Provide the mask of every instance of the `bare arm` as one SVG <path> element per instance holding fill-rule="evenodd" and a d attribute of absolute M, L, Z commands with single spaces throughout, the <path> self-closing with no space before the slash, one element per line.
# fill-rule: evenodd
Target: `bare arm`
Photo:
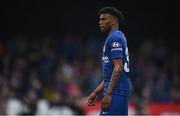
<path fill-rule="evenodd" d="M 115 59 L 114 61 L 113 59 L 114 68 L 111 79 L 110 83 L 107 90 L 106 94 L 103 99 L 101 104 L 101 108 L 104 109 L 108 107 L 111 102 L 111 94 L 119 79 L 120 79 L 120 75 L 122 70 L 122 60 L 120 59 Z"/>
<path fill-rule="evenodd" d="M 99 86 L 91 93 L 88 99 L 88 106 L 94 106 L 94 104 L 98 98 L 100 94 L 103 90 L 104 86 L 104 79 Z"/>
<path fill-rule="evenodd" d="M 103 80 L 100 85 L 96 88 L 94 92 L 96 93 L 94 94 L 99 94 L 103 91 L 104 85 L 104 80 Z"/>
<path fill-rule="evenodd" d="M 107 94 L 111 94 L 113 89 L 116 85 L 119 79 L 120 79 L 120 75 L 122 71 L 122 63 L 123 63 L 121 59 L 115 59 L 114 61 L 113 59 L 114 68 L 111 79 L 109 86 L 107 90 Z"/>

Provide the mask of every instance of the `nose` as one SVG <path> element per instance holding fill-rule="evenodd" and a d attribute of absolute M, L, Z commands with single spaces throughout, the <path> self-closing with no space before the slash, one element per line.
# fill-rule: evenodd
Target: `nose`
<path fill-rule="evenodd" d="M 99 22 L 99 25 L 103 24 L 102 23 L 101 19 Z"/>

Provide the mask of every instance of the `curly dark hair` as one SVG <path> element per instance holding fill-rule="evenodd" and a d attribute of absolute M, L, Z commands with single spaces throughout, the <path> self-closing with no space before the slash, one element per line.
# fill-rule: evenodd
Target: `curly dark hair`
<path fill-rule="evenodd" d="M 117 9 L 113 7 L 103 7 L 103 8 L 99 10 L 99 15 L 103 14 L 108 13 L 112 15 L 113 15 L 118 18 L 119 22 L 123 22 L 124 20 L 124 16 L 122 12 Z"/>

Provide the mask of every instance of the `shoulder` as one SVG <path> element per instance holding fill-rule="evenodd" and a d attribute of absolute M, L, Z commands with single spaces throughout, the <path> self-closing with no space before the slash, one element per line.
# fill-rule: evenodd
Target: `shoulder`
<path fill-rule="evenodd" d="M 115 46 L 120 46 L 121 42 L 121 36 L 118 31 L 115 31 L 111 33 L 108 37 L 107 42 L 108 46 L 114 47 Z"/>
<path fill-rule="evenodd" d="M 109 41 L 110 43 L 115 42 L 122 42 L 123 38 L 124 40 L 124 34 L 120 31 L 119 30 L 112 32 L 109 36 Z"/>

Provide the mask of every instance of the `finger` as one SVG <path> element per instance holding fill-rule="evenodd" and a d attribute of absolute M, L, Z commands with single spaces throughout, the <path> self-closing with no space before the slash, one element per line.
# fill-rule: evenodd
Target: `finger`
<path fill-rule="evenodd" d="M 107 103 L 103 103 L 103 109 L 107 108 L 106 107 L 105 108 L 106 104 Z"/>
<path fill-rule="evenodd" d="M 101 103 L 101 108 L 104 109 L 104 102 Z"/>
<path fill-rule="evenodd" d="M 91 106 L 89 107 L 96 105 L 94 104 L 90 104 L 87 106 Z"/>
<path fill-rule="evenodd" d="M 102 107 L 102 109 L 106 109 L 108 107 L 108 103 L 107 102 L 103 102 Z"/>
<path fill-rule="evenodd" d="M 93 104 L 94 102 L 94 101 L 90 99 L 89 98 L 88 103 Z"/>
<path fill-rule="evenodd" d="M 106 109 L 108 105 L 107 102 L 106 104 L 105 102 L 104 109 Z"/>
<path fill-rule="evenodd" d="M 92 102 L 89 98 L 88 102 L 88 106 L 94 106 L 95 105 L 94 102 Z"/>
<path fill-rule="evenodd" d="M 106 109 L 110 104 L 110 102 L 106 102 L 105 107 Z"/>
<path fill-rule="evenodd" d="M 88 99 L 88 103 L 91 103 L 93 101 L 90 99 Z"/>
<path fill-rule="evenodd" d="M 88 103 L 88 106 L 94 106 L 96 104 L 92 103 Z"/>
<path fill-rule="evenodd" d="M 101 109 L 103 109 L 103 103 L 101 101 Z"/>

